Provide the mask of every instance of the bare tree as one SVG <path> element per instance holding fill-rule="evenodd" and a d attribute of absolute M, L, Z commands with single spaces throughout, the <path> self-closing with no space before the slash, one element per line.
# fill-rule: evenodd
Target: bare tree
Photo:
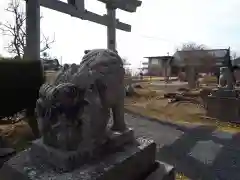
<path fill-rule="evenodd" d="M 184 52 L 183 53 L 184 59 L 183 59 L 186 65 L 191 66 L 196 66 L 201 69 L 201 71 L 205 72 L 209 72 L 211 69 L 215 64 L 215 59 L 214 54 L 209 51 L 206 50 L 206 46 L 202 44 L 190 43 L 184 43 L 180 49 L 182 51 L 186 51 Z"/>
<path fill-rule="evenodd" d="M 5 23 L 0 22 L 0 30 L 2 34 L 3 35 L 8 36 L 10 37 L 10 41 L 7 46 L 6 48 L 9 53 L 21 58 L 21 56 L 22 58 L 24 53 L 24 49 L 26 45 L 26 30 L 25 25 L 26 15 L 25 11 L 20 2 L 20 0 L 10 0 L 8 6 L 5 10 L 13 16 L 14 20 L 13 22 L 6 21 Z M 54 39 L 50 40 L 50 38 L 45 36 L 42 33 L 41 42 L 41 48 L 40 52 L 42 53 L 47 50 L 50 49 L 50 45 L 56 41 Z"/>
<path fill-rule="evenodd" d="M 215 64 L 214 57 L 215 56 L 208 51 L 206 51 L 206 46 L 202 44 L 192 43 L 193 42 L 189 43 L 186 43 L 182 45 L 180 49 L 181 53 L 181 58 L 184 62 L 185 66 L 186 77 L 190 88 L 195 88 L 197 84 L 196 84 L 198 77 L 198 73 L 202 72 L 207 73 L 211 72 L 211 71 Z"/>
<path fill-rule="evenodd" d="M 206 46 L 202 44 L 198 44 L 193 42 L 188 42 L 190 43 L 185 43 L 181 46 L 180 50 L 184 51 L 193 50 L 202 50 L 206 49 Z"/>

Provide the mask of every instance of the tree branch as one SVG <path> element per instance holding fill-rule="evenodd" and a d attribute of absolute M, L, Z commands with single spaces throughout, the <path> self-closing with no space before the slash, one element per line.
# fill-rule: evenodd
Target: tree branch
<path fill-rule="evenodd" d="M 8 21 L 4 23 L 0 23 L 0 31 L 2 35 L 12 37 L 12 39 L 11 39 L 6 47 L 9 53 L 22 57 L 24 53 L 24 51 L 26 44 L 26 31 L 25 27 L 26 17 L 25 12 L 21 9 L 21 5 L 20 0 L 10 0 L 8 6 L 5 10 L 9 13 L 14 17 L 14 22 L 12 23 L 8 22 Z M 55 38 L 51 41 L 48 36 L 47 38 L 44 34 L 42 38 L 41 44 L 42 46 L 40 52 L 43 52 L 51 48 L 49 46 L 55 42 Z M 41 16 L 40 20 L 43 17 Z"/>
<path fill-rule="evenodd" d="M 41 44 L 44 46 L 40 49 L 41 54 L 42 53 L 47 50 L 51 48 L 50 45 L 54 43 L 55 41 L 55 35 L 54 37 L 50 42 L 49 37 L 47 37 L 43 34 L 42 33 L 43 40 L 41 40 Z"/>

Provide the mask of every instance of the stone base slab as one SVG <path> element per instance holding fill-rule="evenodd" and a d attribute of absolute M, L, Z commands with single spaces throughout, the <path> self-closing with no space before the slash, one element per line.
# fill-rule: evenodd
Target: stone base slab
<path fill-rule="evenodd" d="M 109 139 L 105 143 L 94 149 L 93 150 L 92 154 L 87 153 L 89 152 L 67 151 L 63 151 L 47 146 L 43 143 L 42 139 L 39 139 L 33 142 L 30 152 L 30 156 L 34 162 L 36 156 L 37 156 L 42 159 L 45 163 L 53 165 L 56 169 L 57 170 L 61 172 L 63 171 L 65 172 L 73 170 L 75 168 L 79 167 L 87 162 L 91 161 L 100 157 L 105 156 L 114 152 L 119 148 L 120 148 L 126 144 L 131 144 L 135 143 L 134 133 L 132 129 L 127 129 L 125 132 L 121 133 L 117 132 L 113 132 L 109 135 Z"/>
<path fill-rule="evenodd" d="M 238 92 L 234 89 L 222 88 L 216 88 L 215 90 L 214 88 L 212 92 L 211 92 L 213 96 L 221 97 L 224 98 L 224 97 L 231 98 L 236 98 L 238 96 Z"/>
<path fill-rule="evenodd" d="M 174 167 L 170 165 L 160 161 L 156 161 L 156 169 L 152 172 L 151 173 L 151 174 L 147 176 L 148 177 L 144 179 L 146 180 L 175 180 L 175 171 Z"/>
<path fill-rule="evenodd" d="M 31 148 L 21 152 L 15 156 L 5 163 L 0 171 L 0 175 L 1 179 L 6 180 L 16 180 L 14 179 L 23 180 L 45 180 L 49 179 L 54 180 L 64 180 L 68 179 L 75 180 L 139 180 L 150 175 L 156 165 L 155 161 L 156 149 L 156 144 L 151 140 L 144 138 L 137 139 L 138 145 L 134 144 L 130 145 L 124 145 L 122 149 L 120 149 L 114 153 L 109 154 L 109 155 L 80 167 L 70 172 L 61 172 L 55 171 L 54 167 L 44 163 L 40 158 L 36 156 L 34 163 L 30 157 L 30 152 Z"/>
<path fill-rule="evenodd" d="M 16 151 L 14 149 L 10 148 L 0 148 L 0 169 L 2 167 L 3 163 L 9 159 L 16 154 Z"/>

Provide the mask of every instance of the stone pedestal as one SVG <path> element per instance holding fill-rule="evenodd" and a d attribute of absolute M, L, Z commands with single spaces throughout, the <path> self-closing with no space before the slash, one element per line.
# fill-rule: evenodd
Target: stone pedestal
<path fill-rule="evenodd" d="M 143 180 L 175 180 L 175 169 L 170 165 L 163 162 L 157 161 L 156 162 L 156 169 L 150 173 L 147 177 L 148 178 L 144 178 L 141 180 L 145 179 Z"/>
<path fill-rule="evenodd" d="M 99 157 L 106 156 L 109 154 L 113 153 L 119 149 L 120 148 L 127 144 L 131 144 L 136 143 L 136 141 L 134 137 L 134 133 L 132 129 L 127 129 L 125 132 L 121 133 L 116 132 L 112 132 L 109 136 L 109 139 L 104 144 L 100 145 L 93 150 L 91 158 L 89 153 L 87 152 L 69 151 L 64 151 L 47 146 L 43 143 L 42 139 L 37 140 L 33 142 L 31 148 L 29 152 L 30 153 L 30 157 L 34 162 L 36 158 L 36 156 L 40 158 L 41 158 L 44 163 L 50 164 L 55 167 L 56 170 L 61 172 L 65 172 L 74 170 L 75 168 L 87 163 Z"/>
<path fill-rule="evenodd" d="M 8 145 L 7 144 L 0 135 L 0 168 L 2 167 L 3 163 L 9 159 L 14 155 L 16 154 L 16 151 L 12 148 L 7 148 Z"/>
<path fill-rule="evenodd" d="M 165 179 L 174 180 L 174 171 L 173 167 L 160 162 L 156 162 L 155 158 L 156 150 L 156 144 L 151 140 L 143 138 L 137 139 L 137 144 L 127 144 L 118 149 L 113 153 L 106 155 L 85 164 L 69 172 L 60 172 L 55 170 L 54 166 L 51 165 L 44 162 L 40 156 L 36 156 L 33 162 L 32 158 L 31 148 L 27 150 L 21 152 L 17 155 L 4 164 L 0 171 L 0 175 L 1 179 L 6 180 L 16 180 L 14 179 L 23 180 L 45 180 L 49 179 L 54 180 L 65 180 L 69 179 L 74 180 L 139 180 L 144 179 L 151 180 L 160 179 Z"/>
<path fill-rule="evenodd" d="M 224 98 L 224 97 L 231 98 L 237 98 L 238 94 L 236 90 L 235 89 L 223 88 L 215 88 L 217 89 L 213 89 L 211 93 L 212 93 L 213 96 Z"/>
<path fill-rule="evenodd" d="M 231 122 L 239 122 L 240 118 L 239 107 L 240 107 L 239 104 L 238 92 L 234 89 L 223 87 L 218 87 L 220 88 L 213 89 L 211 93 L 212 94 L 207 97 L 206 110 L 207 108 L 207 116 L 219 119 L 220 120 Z"/>
<path fill-rule="evenodd" d="M 14 155 L 16 154 L 15 150 L 11 148 L 1 148 L 0 146 L 0 169 L 2 167 L 3 163 L 9 159 Z"/>

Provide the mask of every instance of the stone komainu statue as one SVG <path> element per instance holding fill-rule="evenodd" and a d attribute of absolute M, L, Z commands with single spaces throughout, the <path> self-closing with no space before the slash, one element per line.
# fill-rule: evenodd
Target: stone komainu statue
<path fill-rule="evenodd" d="M 221 67 L 220 70 L 219 82 L 219 86 L 222 87 L 233 88 L 233 83 L 234 85 L 232 75 L 228 67 Z"/>
<path fill-rule="evenodd" d="M 42 133 L 43 141 L 45 144 L 59 149 L 68 150 L 76 150 L 84 148 L 88 149 L 88 150 L 107 140 L 108 132 L 110 131 L 107 127 L 110 115 L 110 110 L 112 110 L 113 116 L 113 124 L 110 130 L 123 132 L 127 129 L 124 120 L 124 73 L 123 62 L 119 55 L 109 50 L 101 49 L 96 49 L 88 52 L 83 58 L 78 69 L 75 73 L 72 73 L 71 67 L 63 73 L 59 74 L 58 76 L 52 84 L 45 84 L 40 88 L 38 101 L 36 107 L 37 114 L 40 132 Z"/>

